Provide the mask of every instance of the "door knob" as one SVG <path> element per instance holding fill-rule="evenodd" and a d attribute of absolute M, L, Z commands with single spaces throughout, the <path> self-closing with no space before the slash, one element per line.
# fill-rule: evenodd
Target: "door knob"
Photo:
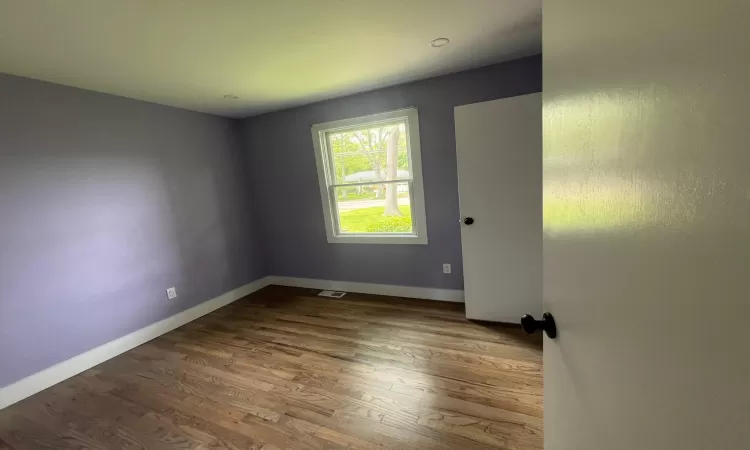
<path fill-rule="evenodd" d="M 474 223 L 474 219 L 471 217 L 466 217 L 463 221 L 464 224 L 467 225 L 472 225 Z"/>
<path fill-rule="evenodd" d="M 545 331 L 548 337 L 552 339 L 556 338 L 557 334 L 557 330 L 555 321 L 552 315 L 548 312 L 543 314 L 542 320 L 536 320 L 532 315 L 524 315 L 521 319 L 521 325 L 524 331 L 528 334 L 532 334 L 540 329 Z"/>

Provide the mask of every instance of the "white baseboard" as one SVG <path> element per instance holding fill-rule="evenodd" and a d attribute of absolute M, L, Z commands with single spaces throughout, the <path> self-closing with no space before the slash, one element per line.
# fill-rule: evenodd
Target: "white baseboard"
<path fill-rule="evenodd" d="M 464 302 L 464 290 L 429 288 L 354 282 L 288 277 L 270 276 L 268 284 L 326 290 L 333 290 L 381 295 L 403 297 L 455 302 Z"/>
<path fill-rule="evenodd" d="M 10 385 L 0 388 L 0 410 L 106 361 L 194 320 L 215 310 L 227 305 L 271 284 L 286 286 L 334 290 L 391 296 L 415 298 L 454 302 L 464 302 L 464 294 L 462 290 L 441 289 L 315 279 L 273 276 L 267 276 L 221 295 L 196 306 L 112 341 L 22 379 Z"/>
<path fill-rule="evenodd" d="M 0 410 L 110 359 L 209 313 L 244 297 L 268 285 L 269 277 L 265 277 L 223 294 L 189 309 L 124 336 L 29 376 L 0 389 Z"/>

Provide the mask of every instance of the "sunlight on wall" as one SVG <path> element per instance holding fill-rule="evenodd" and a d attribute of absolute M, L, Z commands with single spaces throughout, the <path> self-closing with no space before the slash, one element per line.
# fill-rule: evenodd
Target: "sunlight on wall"
<path fill-rule="evenodd" d="M 641 155 L 623 152 L 619 142 L 641 143 L 635 148 L 648 148 L 645 143 L 654 138 L 655 131 L 644 125 L 655 114 L 658 105 L 657 96 L 639 91 L 616 90 L 556 99 L 545 98 L 544 111 L 544 180 L 543 223 L 545 233 L 618 232 L 649 226 L 678 227 L 688 221 L 695 211 L 695 205 L 687 195 L 673 191 L 674 183 L 661 179 L 661 173 L 644 171 L 638 163 L 639 157 L 659 158 L 659 155 Z"/>
<path fill-rule="evenodd" d="M 544 227 L 545 231 L 568 232 L 606 230 L 628 228 L 636 228 L 648 222 L 655 212 L 653 203 L 635 186 L 621 179 L 584 179 L 550 180 L 545 176 L 543 201 Z"/>

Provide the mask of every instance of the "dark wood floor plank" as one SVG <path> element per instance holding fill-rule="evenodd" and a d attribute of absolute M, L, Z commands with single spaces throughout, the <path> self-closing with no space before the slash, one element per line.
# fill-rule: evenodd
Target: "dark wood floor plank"
<path fill-rule="evenodd" d="M 490 449 L 535 450 L 543 448 L 542 352 L 539 337 L 530 338 L 514 327 L 474 323 L 465 319 L 462 304 L 348 293 L 343 299 L 322 299 L 313 290 L 271 286 L 151 341 L 0 412 L 0 444 L 15 449 L 109 448 L 267 450 L 292 449 Z"/>

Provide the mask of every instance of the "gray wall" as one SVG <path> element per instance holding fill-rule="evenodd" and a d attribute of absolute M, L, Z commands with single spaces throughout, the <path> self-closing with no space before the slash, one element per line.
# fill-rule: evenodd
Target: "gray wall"
<path fill-rule="evenodd" d="M 244 155 L 240 150 L 236 121 L 0 74 L 0 362 L 0 387 L 265 275 L 254 241 Z M 164 289 L 176 285 L 179 298 L 168 302 Z"/>
<path fill-rule="evenodd" d="M 270 273 L 276 275 L 458 289 L 463 287 L 461 256 L 453 110 L 455 106 L 542 91 L 541 56 L 535 56 L 479 69 L 355 95 L 246 119 L 243 124 L 243 140 L 252 176 L 257 225 L 264 248 L 265 263 Z M 329 244 L 326 238 L 310 129 L 312 124 L 382 112 L 411 106 L 419 108 L 421 143 L 429 245 L 381 245 Z M 442 274 L 442 263 L 453 263 L 453 275 Z"/>

